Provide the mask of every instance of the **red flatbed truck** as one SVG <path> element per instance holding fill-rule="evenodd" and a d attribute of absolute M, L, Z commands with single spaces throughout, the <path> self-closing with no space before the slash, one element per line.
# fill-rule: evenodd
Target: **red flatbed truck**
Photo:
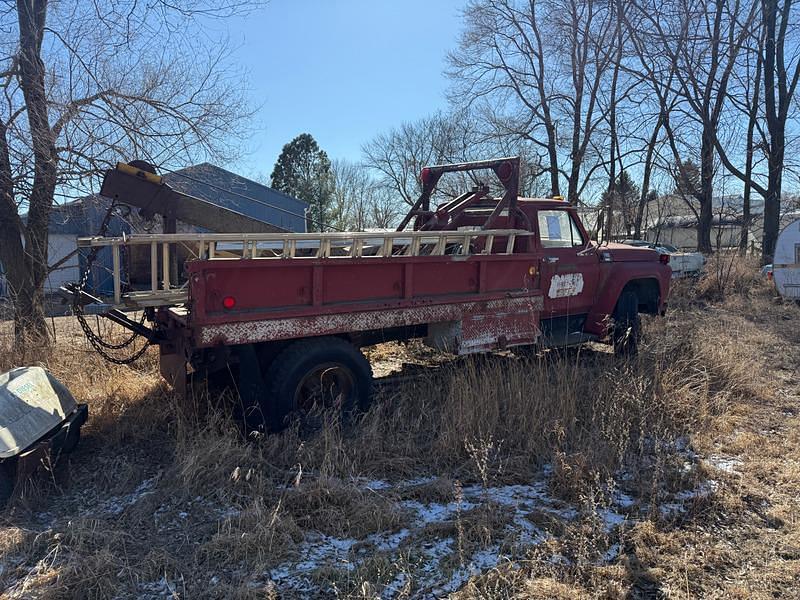
<path fill-rule="evenodd" d="M 79 247 L 111 247 L 114 254 L 115 309 L 107 313 L 124 320 L 123 308 L 144 309 L 153 327 L 143 327 L 144 335 L 160 346 L 161 373 L 179 392 L 186 389 L 187 374 L 200 377 L 237 371 L 240 396 L 249 404 L 260 407 L 267 423 L 279 427 L 288 415 L 323 404 L 348 408 L 365 405 L 371 393 L 371 368 L 359 348 L 381 342 L 422 338 L 430 345 L 462 355 L 528 345 L 561 346 L 594 340 L 611 342 L 619 353 L 635 352 L 641 313 L 663 315 L 671 273 L 667 257 L 651 249 L 592 242 L 574 207 L 559 199 L 518 199 L 519 158 L 427 167 L 422 171 L 423 192 L 396 232 L 382 233 L 356 232 L 338 233 L 162 234 L 112 238 L 81 238 Z M 505 190 L 502 198 L 493 198 L 488 188 L 481 185 L 432 211 L 429 199 L 443 173 L 483 169 L 494 171 Z M 101 193 L 124 203 L 127 192 L 163 194 L 165 183 L 153 173 L 122 165 L 107 173 Z M 138 246 L 150 255 L 151 289 L 124 290 L 124 265 Z M 194 248 L 185 265 L 185 282 L 170 282 L 170 266 L 178 246 Z"/>

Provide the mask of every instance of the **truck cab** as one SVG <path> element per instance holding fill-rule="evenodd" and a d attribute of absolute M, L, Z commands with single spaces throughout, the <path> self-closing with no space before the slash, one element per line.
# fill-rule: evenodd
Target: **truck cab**
<path fill-rule="evenodd" d="M 541 293 L 542 307 L 539 314 L 540 342 L 548 346 L 561 346 L 593 340 L 609 340 L 618 351 L 635 351 L 641 314 L 661 314 L 665 312 L 671 272 L 668 255 L 649 248 L 593 241 L 581 220 L 576 207 L 559 198 L 508 198 L 516 192 L 512 177 L 503 198 L 493 198 L 486 187 L 476 186 L 471 193 L 437 208 L 426 220 L 415 221 L 415 229 L 438 228 L 460 231 L 491 226 L 503 229 L 523 229 L 531 233 L 529 237 L 520 236 L 515 243 L 515 252 L 531 255 L 525 285 Z M 503 167 L 501 160 L 490 165 L 497 171 Z M 620 328 L 628 332 L 623 343 L 620 339 Z M 513 162 L 512 173 L 519 166 Z"/>

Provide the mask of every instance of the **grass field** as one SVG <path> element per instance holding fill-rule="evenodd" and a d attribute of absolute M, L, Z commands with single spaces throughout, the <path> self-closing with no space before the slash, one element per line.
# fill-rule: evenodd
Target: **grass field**
<path fill-rule="evenodd" d="M 6 598 L 424 598 L 451 595 L 457 598 L 797 598 L 800 576 L 800 307 L 774 299 L 772 290 L 746 267 L 729 273 L 712 266 L 704 280 L 676 285 L 667 318 L 646 320 L 643 347 L 636 360 L 620 361 L 601 346 L 563 352 L 509 354 L 453 359 L 417 345 L 381 345 L 368 352 L 380 384 L 373 407 L 355 423 L 344 426 L 332 419 L 311 439 L 293 430 L 248 442 L 232 419 L 230 397 L 178 402 L 158 377 L 155 352 L 130 368 L 110 365 L 91 352 L 72 319 L 56 320 L 56 347 L 21 359 L 0 345 L 0 369 L 43 361 L 91 409 L 81 445 L 65 464 L 27 484 L 0 517 L 0 588 Z"/>

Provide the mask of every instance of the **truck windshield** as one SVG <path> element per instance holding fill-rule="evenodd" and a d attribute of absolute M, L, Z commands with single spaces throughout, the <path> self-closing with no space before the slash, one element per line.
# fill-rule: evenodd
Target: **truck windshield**
<path fill-rule="evenodd" d="M 559 248 L 580 247 L 585 245 L 585 241 L 581 232 L 570 213 L 565 210 L 542 210 L 538 212 L 538 222 L 541 241 L 542 246 L 548 248 Z"/>

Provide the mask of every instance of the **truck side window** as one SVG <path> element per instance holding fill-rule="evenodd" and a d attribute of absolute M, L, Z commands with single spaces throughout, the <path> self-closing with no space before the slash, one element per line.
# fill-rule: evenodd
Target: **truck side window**
<path fill-rule="evenodd" d="M 564 210 L 540 210 L 538 213 L 538 220 L 541 243 L 544 248 L 559 248 L 580 247 L 585 245 L 585 241 L 581 232 L 568 211 Z"/>

